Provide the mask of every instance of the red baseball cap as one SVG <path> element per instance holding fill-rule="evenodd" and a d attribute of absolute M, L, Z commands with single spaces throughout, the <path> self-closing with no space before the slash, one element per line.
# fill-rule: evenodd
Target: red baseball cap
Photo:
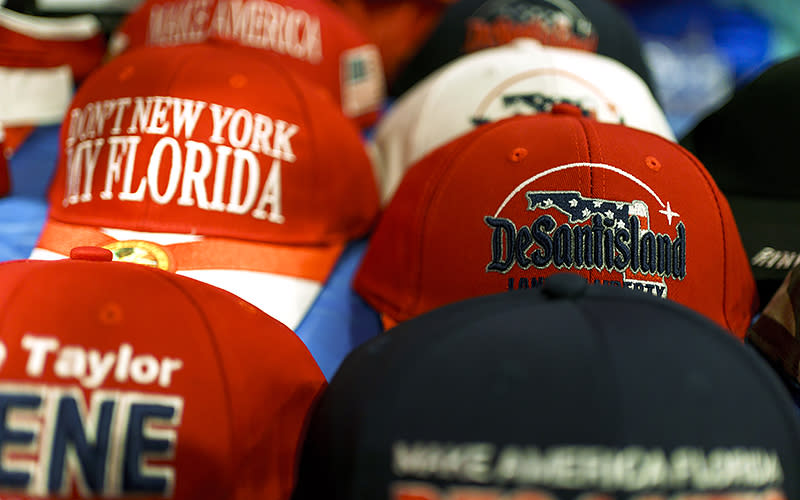
<path fill-rule="evenodd" d="M 106 49 L 106 45 L 100 23 L 97 18 L 91 15 L 83 15 L 60 18 L 50 18 L 23 14 L 0 6 L 0 66 L 10 68 L 54 68 L 67 65 L 76 81 L 80 81 L 101 64 Z"/>
<path fill-rule="evenodd" d="M 0 403 L 2 418 L 4 469 L 3 493 L 20 498 L 193 498 L 286 499 L 294 485 L 296 457 L 309 410 L 327 383 L 303 343 L 289 329 L 234 295 L 197 281 L 144 266 L 112 262 L 110 251 L 96 248 L 75 248 L 72 261 L 14 261 L 0 264 L 0 306 L 4 312 L 0 330 Z"/>
<path fill-rule="evenodd" d="M 320 291 L 346 244 L 368 232 L 379 210 L 376 180 L 356 126 L 344 117 L 325 91 L 283 71 L 280 65 L 229 48 L 199 44 L 168 48 L 143 47 L 124 53 L 91 76 L 77 92 L 62 128 L 59 160 L 51 187 L 49 216 L 32 258 L 64 258 L 73 246 L 107 246 L 120 259 L 147 263 L 213 284 L 238 295 L 295 329 Z"/>
<path fill-rule="evenodd" d="M 147 0 L 125 19 L 109 44 L 109 53 L 115 55 L 129 48 L 143 45 L 156 46 L 171 46 L 208 41 L 222 41 L 253 50 L 262 57 L 268 54 L 276 57 L 288 68 L 326 88 L 340 105 L 345 115 L 357 121 L 362 126 L 368 126 L 375 122 L 385 97 L 385 79 L 379 50 L 337 7 L 326 1 L 312 0 Z"/>
<path fill-rule="evenodd" d="M 577 106 L 557 105 L 554 113 L 512 118 L 486 125 L 430 153 L 409 170 L 376 229 L 355 280 L 355 289 L 384 316 L 387 327 L 456 300 L 513 289 L 540 286 L 543 280 L 556 272 L 573 271 L 591 282 L 636 289 L 688 305 L 742 338 L 758 305 L 754 281 L 729 205 L 703 166 L 683 148 L 659 136 L 621 125 L 600 123 L 583 117 Z"/>
<path fill-rule="evenodd" d="M 390 83 L 420 48 L 437 24 L 446 7 L 458 0 L 334 0 L 346 13 L 351 18 L 375 41 L 380 50 L 387 79 Z"/>
<path fill-rule="evenodd" d="M 0 121 L 4 122 L 6 129 L 6 148 L 11 151 L 16 150 L 38 125 L 55 125 L 62 121 L 74 90 L 75 82 L 81 81 L 101 63 L 105 50 L 105 41 L 99 21 L 92 15 L 73 16 L 64 18 L 48 18 L 23 14 L 0 6 Z"/>

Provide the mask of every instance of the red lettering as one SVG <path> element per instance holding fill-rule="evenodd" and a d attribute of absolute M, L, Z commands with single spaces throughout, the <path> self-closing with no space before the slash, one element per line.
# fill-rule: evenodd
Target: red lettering
<path fill-rule="evenodd" d="M 390 499 L 395 500 L 440 500 L 438 489 L 425 483 L 405 482 L 395 483 L 391 486 Z"/>
<path fill-rule="evenodd" d="M 508 500 L 557 500 L 556 497 L 547 492 L 541 491 L 521 490 L 517 490 L 511 492 L 508 496 Z M 606 500 L 606 497 L 602 497 L 602 500 Z M 597 498 L 597 500 L 601 500 L 601 498 Z"/>
<path fill-rule="evenodd" d="M 447 500 L 498 500 L 501 498 L 503 491 L 491 488 L 463 487 L 453 487 L 448 490 Z"/>

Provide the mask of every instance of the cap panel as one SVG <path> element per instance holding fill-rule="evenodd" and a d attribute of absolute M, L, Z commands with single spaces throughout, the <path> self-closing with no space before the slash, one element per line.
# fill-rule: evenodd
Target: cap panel
<path fill-rule="evenodd" d="M 437 188 L 436 184 L 449 166 L 450 158 L 460 153 L 461 141 L 455 141 L 436 150 L 426 157 L 424 165 L 409 170 L 390 205 L 393 209 L 382 212 L 378 225 L 370 238 L 370 242 L 354 279 L 353 287 L 375 308 L 393 317 L 406 319 L 407 311 L 415 299 L 410 290 L 418 289 L 421 269 L 423 223 L 428 211 L 431 197 Z"/>
<path fill-rule="evenodd" d="M 688 204 L 695 216 L 700 215 L 702 231 L 698 236 L 693 237 L 694 245 L 702 247 L 702 253 L 692 262 L 687 259 L 687 272 L 701 273 L 718 282 L 718 288 L 709 287 L 714 281 L 697 288 L 697 292 L 708 289 L 708 296 L 675 300 L 704 313 L 705 308 L 699 310 L 694 304 L 711 303 L 721 299 L 721 304 L 711 306 L 722 311 L 722 319 L 715 319 L 719 324 L 742 337 L 757 310 L 758 302 L 754 280 L 729 204 L 706 169 L 691 153 L 680 147 L 674 147 L 678 155 L 675 161 L 694 165 L 694 169 L 689 169 L 699 181 L 691 182 L 687 176 L 682 176 L 681 186 L 690 183 L 704 188 L 705 194 L 694 199 L 694 205 Z M 658 160 L 665 164 L 659 155 Z M 721 273 L 717 278 L 717 271 Z"/>
<path fill-rule="evenodd" d="M 129 48 L 145 45 L 156 46 L 172 46 L 210 41 L 229 44 L 256 57 L 279 61 L 288 69 L 304 75 L 327 90 L 344 113 L 363 126 L 371 125 L 376 119 L 385 94 L 385 85 L 380 52 L 337 7 L 323 2 L 300 0 L 290 2 L 258 0 L 235 1 L 227 0 L 153 0 L 144 3 L 124 21 L 112 39 L 110 52 L 117 54 Z"/>
<path fill-rule="evenodd" d="M 593 282 L 639 290 L 688 305 L 741 337 L 754 310 L 754 286 L 729 209 L 705 170 L 684 149 L 662 138 L 626 127 L 565 116 L 540 115 L 507 119 L 475 131 L 443 149 L 460 151 L 457 155 L 439 156 L 439 150 L 413 167 L 396 196 L 399 205 L 419 202 L 403 191 L 419 190 L 420 177 L 434 168 L 447 172 L 436 183 L 434 196 L 427 203 L 421 230 L 405 230 L 406 220 L 394 217 L 392 203 L 375 232 L 355 285 L 379 311 L 401 321 L 456 300 L 511 289 L 540 286 L 546 278 L 557 271 L 575 271 Z M 375 264 L 388 246 L 419 246 L 419 256 L 408 260 L 407 274 L 416 273 L 417 279 L 386 280 L 389 273 Z M 401 255 L 393 253 L 394 260 L 382 262 L 401 267 Z M 449 164 L 445 166 L 428 162 L 433 158 Z M 422 238 L 403 241 L 405 236 Z M 384 300 L 373 303 L 375 295 Z"/>
<path fill-rule="evenodd" d="M 368 126 L 375 122 L 386 93 L 381 58 L 378 48 L 334 5 L 314 0 L 273 1 L 250 0 L 240 3 L 224 0 L 217 0 L 213 7 L 208 33 L 209 40 L 221 40 L 235 43 L 246 50 L 251 50 L 262 56 L 277 56 L 288 69 L 305 76 L 327 89 L 345 115 L 355 119 L 360 126 Z M 275 36 L 276 19 L 281 24 L 279 36 Z"/>
<path fill-rule="evenodd" d="M 592 161 L 592 151 L 583 128 L 576 119 L 550 116 L 550 120 L 538 127 L 521 117 L 504 120 L 477 130 L 463 139 L 463 151 L 449 164 L 447 177 L 440 182 L 422 229 L 421 252 L 422 265 L 417 303 L 400 318 L 404 320 L 458 299 L 488 294 L 509 289 L 507 275 L 486 270 L 490 263 L 493 233 L 485 217 L 507 217 L 511 213 L 525 213 L 528 204 L 523 192 L 511 197 L 511 192 L 522 182 L 543 170 L 544 165 L 558 166 L 566 155 L 578 162 Z M 552 181 L 553 187 L 574 186 L 580 192 L 591 192 L 593 188 L 592 178 L 576 169 L 565 169 Z M 436 264 L 450 260 L 452 272 Z M 424 160 L 413 168 L 423 171 Z M 475 270 L 477 274 L 466 273 L 467 269 Z M 489 241 L 488 254 L 486 244 L 480 241 Z"/>
<path fill-rule="evenodd" d="M 674 141 L 674 137 L 658 105 L 643 81 L 629 69 L 613 59 L 579 50 L 543 46 L 537 40 L 520 38 L 507 45 L 483 50 L 451 62 L 428 77 L 436 81 L 445 80 L 435 87 L 440 92 L 432 107 L 438 111 L 428 119 L 417 120 L 420 140 L 409 162 L 416 161 L 427 152 L 481 124 L 520 114 L 532 114 L 550 110 L 555 103 L 565 102 L 579 106 L 585 114 L 602 122 L 619 123 L 656 133 Z M 455 120 L 442 118 L 455 116 Z"/>
<path fill-rule="evenodd" d="M 164 281 L 164 276 L 137 266 L 116 263 L 60 262 L 55 271 L 51 262 L 11 262 L 0 267 L 4 277 L 0 295 L 4 307 L 0 326 L 6 357 L 2 370 L 4 395 L 7 405 L 9 394 L 37 395 L 41 402 L 33 411 L 42 418 L 36 432 L 39 449 L 27 462 L 33 471 L 22 490 L 32 496 L 47 496 L 64 488 L 68 497 L 80 496 L 71 487 L 73 479 L 87 491 L 113 496 L 136 493 L 146 498 L 223 493 L 233 486 L 230 404 L 215 350 L 208 340 L 208 327 L 198 309 L 179 289 Z M 84 453 L 74 471 L 68 473 L 65 449 L 58 444 L 79 439 L 76 434 L 94 425 L 98 435 L 110 436 L 104 457 L 100 442 L 92 453 L 99 461 L 91 468 Z M 83 408 L 80 421 L 69 424 L 70 407 Z M 133 440 L 137 432 L 142 432 L 137 439 L 156 439 L 162 451 L 158 452 L 153 441 L 137 444 Z M 158 433 L 146 430 L 153 424 L 161 429 Z M 114 411 L 103 415 L 101 407 Z M 75 283 L 85 284 L 76 291 Z M 99 470 L 102 476 L 91 476 Z"/>
<path fill-rule="evenodd" d="M 185 280 L 185 290 L 199 304 L 216 304 L 212 307 L 203 308 L 213 336 L 212 341 L 217 351 L 229 388 L 227 395 L 232 411 L 232 431 L 236 449 L 231 461 L 237 473 L 235 488 L 241 498 L 287 498 L 294 484 L 298 448 L 306 426 L 306 415 L 326 384 L 325 377 L 301 340 L 290 330 L 248 303 L 223 291 L 192 280 Z"/>
<path fill-rule="evenodd" d="M 340 115 L 326 94 L 287 78 L 280 69 L 220 48 L 196 45 L 166 49 L 140 49 L 115 60 L 88 81 L 75 100 L 62 139 L 65 147 L 51 193 L 52 217 L 59 221 L 155 232 L 180 232 L 282 243 L 333 243 L 363 232 L 377 210 L 377 202 L 356 205 L 356 213 L 339 217 L 339 211 L 328 209 L 331 201 L 345 210 L 353 194 L 342 184 L 364 175 L 363 187 L 375 182 L 356 130 Z M 352 142 L 325 158 L 330 166 L 320 166 L 318 154 L 329 151 L 311 131 L 314 119 L 335 125 L 336 134 L 325 141 Z M 91 114 L 101 105 L 110 117 L 96 127 Z M 318 194 L 317 183 L 324 185 L 327 198 Z M 345 177 L 333 183 L 327 177 Z M 97 161 L 88 182 L 92 161 Z"/>
<path fill-rule="evenodd" d="M 514 495 L 542 498 L 717 496 L 763 495 L 770 498 L 793 498 L 800 484 L 787 472 L 800 464 L 800 432 L 792 403 L 769 368 L 751 352 L 710 321 L 672 302 L 609 287 L 588 287 L 584 293 L 569 297 L 528 291 L 495 295 L 452 304 L 399 325 L 391 334 L 371 340 L 350 355 L 332 382 L 312 420 L 295 499 L 317 498 L 325 490 L 331 498 L 387 498 L 407 487 L 416 487 L 414 498 L 443 498 L 461 492 L 466 498 L 499 498 Z M 761 424 L 771 429 L 761 434 Z"/>
<path fill-rule="evenodd" d="M 729 329 L 735 332 L 745 332 L 759 308 L 759 295 L 751 291 L 756 289 L 755 280 L 740 233 L 728 201 L 719 189 L 709 173 L 703 168 L 699 168 L 699 172 L 706 178 L 712 190 L 713 195 L 719 206 L 719 212 L 722 222 L 723 239 L 725 262 L 725 272 L 723 286 L 724 293 L 723 298 Z M 702 165 L 691 153 L 686 152 L 687 156 L 698 165 Z"/>
<path fill-rule="evenodd" d="M 412 92 L 408 92 L 396 100 L 376 126 L 372 143 L 375 154 L 373 160 L 381 176 L 381 198 L 384 205 L 388 204 L 406 172 L 406 168 L 418 159 L 417 152 L 423 149 L 418 145 L 426 139 L 420 135 L 427 130 L 419 125 L 435 117 L 429 117 L 429 113 L 438 113 L 436 102 L 441 96 L 438 86 L 442 80 L 430 78 L 419 83 Z"/>
<path fill-rule="evenodd" d="M 543 46 L 533 38 L 519 38 L 506 45 L 482 50 L 462 57 L 442 67 L 417 84 L 395 102 L 379 126 L 375 138 L 381 168 L 389 173 L 384 190 L 391 194 L 403 173 L 409 166 L 437 147 L 464 134 L 480 125 L 513 116 L 548 112 L 557 104 L 566 103 L 578 106 L 585 116 L 590 116 L 602 122 L 617 123 L 656 133 L 674 141 L 674 136 L 661 110 L 645 84 L 634 72 L 613 59 L 579 50 Z"/>
<path fill-rule="evenodd" d="M 52 18 L 28 15 L 5 8 L 0 7 L 0 64 L 7 68 L 51 68 L 69 66 L 70 77 L 79 82 L 100 65 L 105 48 L 105 42 L 98 19 L 90 15 L 82 15 L 63 18 Z"/>
<path fill-rule="evenodd" d="M 759 409 L 766 406 L 766 400 L 787 401 L 787 394 L 767 365 L 751 349 L 746 349 L 710 328 L 704 317 L 666 318 L 654 304 L 643 301 L 637 304 L 637 310 L 624 314 L 608 314 L 615 306 L 610 297 L 584 304 L 583 311 L 587 319 L 605 337 L 608 347 L 604 359 L 615 373 L 619 389 L 617 396 L 628 417 L 620 426 L 626 430 L 626 438 L 645 447 L 666 441 L 672 448 L 702 442 L 709 447 L 731 446 L 731 436 L 736 435 L 742 448 L 757 448 L 765 441 L 779 443 L 785 440 L 786 434 L 800 436 L 795 430 L 796 418 L 792 412 L 778 412 L 773 415 L 775 427 L 754 433 L 748 430 Z M 744 394 L 764 394 L 760 405 L 743 405 L 740 399 L 720 396 L 718 389 L 732 383 L 725 370 L 707 370 L 710 353 L 722 360 L 742 360 L 734 386 Z M 631 323 L 646 325 L 658 317 L 657 339 L 643 334 L 641 330 L 630 328 Z M 670 341 L 670 333 L 680 331 L 691 332 L 690 349 L 683 343 Z M 654 435 L 641 422 L 647 422 L 656 428 L 671 429 L 681 436 Z M 681 369 L 670 370 L 668 359 L 681 359 Z M 678 400 L 682 401 L 683 412 L 670 407 Z M 690 408 L 703 409 L 699 417 Z M 656 399 L 652 395 L 654 391 L 660 395 Z"/>
<path fill-rule="evenodd" d="M 411 479 L 404 466 L 413 469 L 414 445 L 425 443 L 470 443 L 473 447 L 464 456 L 493 456 L 506 446 L 537 445 L 541 447 L 587 443 L 611 445 L 613 437 L 624 434 L 625 411 L 618 403 L 615 375 L 602 360 L 608 349 L 602 336 L 563 335 L 565 329 L 578 332 L 591 331 L 591 324 L 579 308 L 565 301 L 550 305 L 551 316 L 537 324 L 536 333 L 543 340 L 534 347 L 529 339 L 532 329 L 506 323 L 510 317 L 532 324 L 534 315 L 501 315 L 484 310 L 482 315 L 471 315 L 472 324 L 469 332 L 465 332 L 463 322 L 446 322 L 438 327 L 450 332 L 439 336 L 430 329 L 431 339 L 424 344 L 391 346 L 390 354 L 380 361 L 387 366 L 378 370 L 366 358 L 366 369 L 379 378 L 356 404 L 361 426 L 354 429 L 357 444 L 352 471 L 342 471 L 342 477 L 350 481 L 353 493 L 343 498 L 391 498 L 387 486 L 394 480 Z M 434 473 L 423 482 L 446 488 L 448 482 L 459 483 L 456 477 L 448 481 Z M 490 470 L 486 470 L 485 481 L 474 480 L 474 486 L 493 483 Z M 468 419 L 454 412 L 466 410 L 465 402 L 471 400 Z M 525 421 L 536 420 L 536 429 L 526 429 Z M 488 341 L 495 334 L 503 337 L 502 344 Z M 391 336 L 406 336 L 410 331 L 392 331 Z M 549 318 L 559 318 L 560 328 L 554 328 Z M 459 347 L 454 344 L 453 328 L 458 331 Z M 565 439 L 566 432 L 552 432 L 552 429 L 570 429 L 569 437 Z M 536 383 L 543 380 L 558 380 L 556 384 Z M 464 373 L 470 373 L 470 383 L 464 383 Z M 342 395 L 333 392 L 329 397 L 334 400 Z M 370 425 L 371 422 L 386 422 L 385 426 Z M 378 491 L 377 485 L 383 486 L 387 491 Z M 411 363 L 420 369 L 408 369 Z M 435 371 L 432 366 L 447 367 Z M 490 360 L 507 360 L 501 364 Z M 567 358 L 577 361 L 565 363 Z"/>
<path fill-rule="evenodd" d="M 374 223 L 381 209 L 379 186 L 374 169 L 358 130 L 335 109 L 326 111 L 322 106 L 308 106 L 305 111 L 310 115 L 308 135 L 313 139 L 314 179 L 298 191 L 309 198 L 303 204 L 308 211 L 306 224 L 321 218 L 322 213 L 336 214 L 330 224 L 332 233 L 339 235 L 340 241 L 358 238 L 367 233 Z M 320 90 L 298 79 L 298 88 L 303 95 Z M 304 185 L 297 182 L 296 187 Z M 320 99 L 328 97 L 320 95 Z"/>

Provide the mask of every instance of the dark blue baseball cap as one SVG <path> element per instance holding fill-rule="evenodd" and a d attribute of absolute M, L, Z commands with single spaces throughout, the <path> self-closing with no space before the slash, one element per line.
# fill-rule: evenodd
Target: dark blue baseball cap
<path fill-rule="evenodd" d="M 752 350 L 708 320 L 679 304 L 617 287 L 589 285 L 579 275 L 553 275 L 542 288 L 486 296 L 455 303 L 403 323 L 358 348 L 343 363 L 313 414 L 302 454 L 295 500 L 341 499 L 456 500 L 612 498 L 738 498 L 800 499 L 800 429 L 792 402 L 775 374 Z"/>

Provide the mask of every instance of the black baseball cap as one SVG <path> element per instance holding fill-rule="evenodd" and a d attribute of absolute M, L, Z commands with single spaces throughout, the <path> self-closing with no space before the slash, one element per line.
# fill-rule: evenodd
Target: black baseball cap
<path fill-rule="evenodd" d="M 682 139 L 681 144 L 695 154 L 706 167 L 729 202 L 753 270 L 762 304 L 767 303 L 791 268 L 800 263 L 800 172 L 797 149 L 800 142 L 798 119 L 800 115 L 800 57 L 795 57 L 771 66 L 749 83 L 737 90 L 729 101 L 701 121 Z"/>
<path fill-rule="evenodd" d="M 778 378 L 755 352 L 708 320 L 679 304 L 617 287 L 590 285 L 577 274 L 552 275 L 541 288 L 491 295 L 452 304 L 403 323 L 362 345 L 344 361 L 312 416 L 301 459 L 294 500 L 342 499 L 453 500 L 631 498 L 646 494 L 650 500 L 684 494 L 745 495 L 731 498 L 800 499 L 800 429 L 792 402 Z"/>
<path fill-rule="evenodd" d="M 632 69 L 647 83 L 654 95 L 656 94 L 649 69 L 643 58 L 640 40 L 633 26 L 623 12 L 616 6 L 603 0 L 458 0 L 448 7 L 425 42 L 389 85 L 389 94 L 397 97 L 438 68 L 464 54 L 485 48 L 502 45 L 518 37 L 536 38 L 544 44 L 592 51 L 615 59 Z"/>

